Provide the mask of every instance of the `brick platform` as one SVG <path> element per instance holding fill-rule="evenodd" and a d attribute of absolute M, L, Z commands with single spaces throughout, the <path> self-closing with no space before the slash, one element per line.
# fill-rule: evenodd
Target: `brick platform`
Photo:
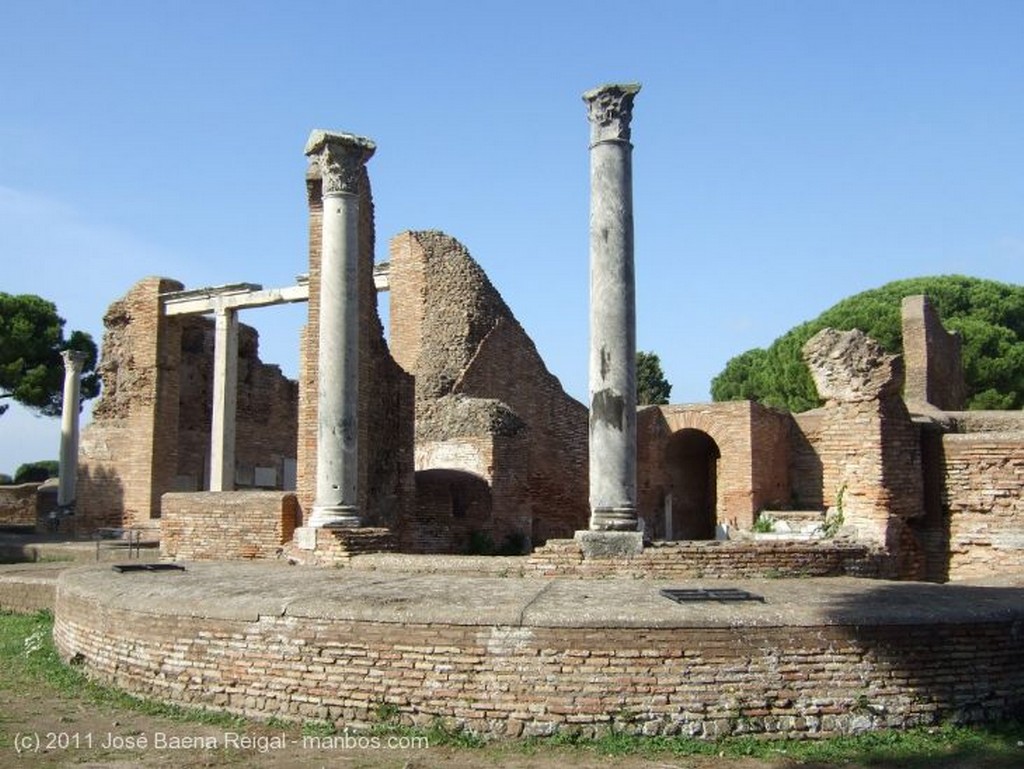
<path fill-rule="evenodd" d="M 137 694 L 263 718 L 321 719 L 352 726 L 371 723 L 381 705 L 393 706 L 405 723 L 424 725 L 437 718 L 479 733 L 512 736 L 574 731 L 592 734 L 612 728 L 645 734 L 818 736 L 934 723 L 1007 718 L 1024 704 L 1024 588 L 865 581 L 848 578 L 717 582 L 764 596 L 764 603 L 678 605 L 658 594 L 661 587 L 706 587 L 700 580 L 510 578 L 301 569 L 281 563 L 187 563 L 185 572 L 118 574 L 106 567 L 75 568 L 62 574 L 57 591 L 55 639 L 62 656 L 77 658 L 91 675 Z"/>

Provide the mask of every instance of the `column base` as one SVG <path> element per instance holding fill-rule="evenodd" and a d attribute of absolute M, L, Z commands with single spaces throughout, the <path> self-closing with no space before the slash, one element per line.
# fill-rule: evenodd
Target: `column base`
<path fill-rule="evenodd" d="M 314 504 L 312 514 L 304 526 L 311 528 L 357 528 L 362 526 L 362 520 L 356 507 L 352 506 L 319 506 Z"/>
<path fill-rule="evenodd" d="M 637 513 L 635 507 L 611 507 L 609 508 L 597 508 L 592 510 L 589 525 L 589 531 L 610 531 L 635 532 L 639 530 Z"/>
<path fill-rule="evenodd" d="M 598 558 L 626 558 L 639 555 L 643 552 L 643 534 L 638 531 L 576 531 L 573 538 L 579 545 L 585 559 Z"/>

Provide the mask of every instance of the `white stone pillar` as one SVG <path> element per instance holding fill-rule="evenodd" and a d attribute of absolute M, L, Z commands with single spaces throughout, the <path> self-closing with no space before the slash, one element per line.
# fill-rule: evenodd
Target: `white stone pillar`
<path fill-rule="evenodd" d="M 58 509 L 70 509 L 74 507 L 76 492 L 77 461 L 79 437 L 80 379 L 83 367 L 88 357 L 86 353 L 73 350 L 66 350 L 61 353 L 64 362 L 65 374 L 62 407 L 61 438 L 59 464 Z"/>
<path fill-rule="evenodd" d="M 359 182 L 363 166 L 375 152 L 375 144 L 368 139 L 344 133 L 330 133 L 315 129 L 307 142 L 305 154 L 318 162 L 321 169 L 323 204 L 319 323 L 318 371 L 318 415 L 316 495 L 308 527 L 358 527 L 362 523 L 358 505 L 358 435 L 359 301 L 358 278 L 359 234 Z"/>
<path fill-rule="evenodd" d="M 218 308 L 215 312 L 214 368 L 210 455 L 210 491 L 229 491 L 234 490 L 237 396 L 238 336 L 238 312 L 232 308 Z"/>
<path fill-rule="evenodd" d="M 591 206 L 590 211 L 590 333 L 589 394 L 590 398 L 589 471 L 591 514 L 589 528 L 593 531 L 636 531 L 638 527 L 636 504 L 636 377 L 635 300 L 630 125 L 634 97 L 641 87 L 637 84 L 609 84 L 584 93 L 591 130 L 590 153 Z"/>

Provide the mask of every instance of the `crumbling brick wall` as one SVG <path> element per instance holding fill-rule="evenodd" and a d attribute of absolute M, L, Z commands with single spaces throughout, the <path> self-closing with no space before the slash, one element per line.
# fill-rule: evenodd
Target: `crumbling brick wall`
<path fill-rule="evenodd" d="M 903 374 L 900 357 L 885 354 L 877 343 L 859 331 L 839 332 L 826 328 L 808 341 L 803 351 L 820 394 L 826 401 L 822 414 L 821 428 L 815 448 L 822 464 L 822 497 L 825 504 L 842 508 L 845 524 L 855 528 L 860 538 L 889 549 L 898 558 L 907 555 L 901 551 L 911 546 L 904 521 L 924 512 L 920 435 L 899 395 Z"/>
<path fill-rule="evenodd" d="M 398 528 L 400 511 L 412 504 L 414 497 L 413 436 L 414 393 L 412 380 L 391 357 L 377 310 L 377 298 L 373 278 L 375 233 L 373 201 L 369 178 L 364 167 L 361 172 L 358 273 L 360 310 L 358 443 L 359 447 L 358 491 L 360 511 L 367 525 Z M 297 492 L 303 516 L 311 514 L 316 495 L 318 364 L 322 220 L 323 216 L 322 185 L 319 169 L 315 163 L 310 165 L 306 178 L 308 211 L 309 263 L 308 321 L 303 330 L 300 349 Z"/>
<path fill-rule="evenodd" d="M 208 475 L 212 397 L 214 326 L 212 319 L 198 316 L 166 316 L 162 313 L 160 294 L 182 290 L 182 283 L 164 278 L 146 278 L 110 306 L 104 318 L 105 330 L 99 368 L 103 381 L 102 394 L 93 411 L 93 419 L 81 432 L 77 503 L 80 532 L 87 532 L 97 527 L 139 525 L 160 517 L 162 494 L 175 490 L 201 490 Z M 258 336 L 254 329 L 240 324 L 236 426 L 236 465 L 251 475 L 254 467 L 274 467 L 280 480 L 285 460 L 295 458 L 297 386 L 274 365 L 266 365 L 258 358 Z"/>
<path fill-rule="evenodd" d="M 492 477 L 492 505 L 498 533 L 521 514 L 521 503 L 525 494 L 531 511 L 521 533 L 535 543 L 554 537 L 566 537 L 587 525 L 587 408 L 564 393 L 558 380 L 548 371 L 534 345 L 480 267 L 458 241 L 438 231 L 405 232 L 392 239 L 390 253 L 391 348 L 395 359 L 416 380 L 416 442 L 453 438 L 431 404 L 455 395 L 468 399 L 498 400 L 523 423 L 530 437 L 521 450 L 526 463 L 522 472 L 507 472 L 500 481 L 501 466 L 495 465 Z"/>
<path fill-rule="evenodd" d="M 105 328 L 99 370 L 103 384 L 101 395 L 93 410 L 92 420 L 81 433 L 77 485 L 77 513 L 80 533 L 102 526 L 123 526 L 143 523 L 159 516 L 161 494 L 170 490 L 177 470 L 180 344 L 180 321 L 162 317 L 160 294 L 183 289 L 181 282 L 151 276 L 135 284 L 124 297 L 112 303 L 104 317 Z"/>
<path fill-rule="evenodd" d="M 529 432 L 522 420 L 499 400 L 448 395 L 425 404 L 416 450 L 416 507 L 402 519 L 401 540 L 403 549 L 415 552 L 472 552 L 484 554 L 495 550 L 523 547 L 531 528 L 530 494 L 527 485 Z"/>
<path fill-rule="evenodd" d="M 966 387 L 962 363 L 962 341 L 960 336 L 945 329 L 937 312 L 924 294 L 903 298 L 901 309 L 903 348 L 905 370 L 904 397 L 908 403 L 919 406 L 925 403 L 940 410 L 953 411 L 963 409 L 966 402 Z"/>

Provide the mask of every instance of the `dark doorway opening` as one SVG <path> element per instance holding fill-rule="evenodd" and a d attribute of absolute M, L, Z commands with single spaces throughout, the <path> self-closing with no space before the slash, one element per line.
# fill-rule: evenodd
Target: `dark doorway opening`
<path fill-rule="evenodd" d="M 715 538 L 717 519 L 717 490 L 718 464 L 721 454 L 716 442 L 705 432 L 695 429 L 687 428 L 675 433 L 669 440 L 666 450 L 665 460 L 671 485 L 665 497 L 665 523 L 666 539 L 685 540 L 707 540 Z"/>

